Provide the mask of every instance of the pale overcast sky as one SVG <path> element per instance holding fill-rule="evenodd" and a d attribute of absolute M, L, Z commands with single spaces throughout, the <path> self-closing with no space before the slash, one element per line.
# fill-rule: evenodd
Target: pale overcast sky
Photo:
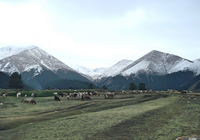
<path fill-rule="evenodd" d="M 113 65 L 123 59 L 136 60 L 152 50 L 156 50 L 177 55 L 190 60 L 200 59 L 200 0 L 0 0 L 0 48 L 10 45 L 18 46 L 35 45 L 46 51 L 71 67 L 76 65 L 80 65 L 91 68 L 102 67 L 108 67 Z"/>

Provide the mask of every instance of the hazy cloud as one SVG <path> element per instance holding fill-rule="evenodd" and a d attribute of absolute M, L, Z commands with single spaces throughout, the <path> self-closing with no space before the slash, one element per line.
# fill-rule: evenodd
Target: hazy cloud
<path fill-rule="evenodd" d="M 119 0 L 61 0 L 57 1 L 51 0 L 46 0 L 10 1 L 0 0 L 0 16 L 1 20 L 0 25 L 0 48 L 9 45 L 20 45 L 33 44 L 38 46 L 67 64 L 67 65 L 71 66 L 76 64 L 91 67 L 110 66 L 123 59 L 128 59 L 135 60 L 152 50 L 157 50 L 178 55 L 186 58 L 192 60 L 199 58 L 198 53 L 200 50 L 199 36 L 200 36 L 200 0 L 173 0 L 165 1 L 155 0 L 151 1 L 147 0 L 135 1 L 129 0 L 125 1 Z"/>

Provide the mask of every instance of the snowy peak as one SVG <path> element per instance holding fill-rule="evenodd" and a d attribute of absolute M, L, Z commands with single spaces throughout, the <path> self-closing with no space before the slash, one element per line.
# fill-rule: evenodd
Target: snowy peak
<path fill-rule="evenodd" d="M 98 78 L 99 79 L 100 79 L 104 77 L 112 77 L 117 75 L 121 73 L 122 70 L 133 62 L 132 60 L 128 60 L 124 59 L 120 61 L 114 65 L 106 69 Z"/>
<path fill-rule="evenodd" d="M 80 73 L 85 74 L 83 75 L 88 75 L 89 77 L 86 76 L 87 78 L 93 81 L 94 80 L 104 72 L 106 68 L 100 67 L 102 68 L 97 68 L 93 69 L 87 68 L 83 66 L 76 66 L 75 70 Z"/>
<path fill-rule="evenodd" d="M 97 68 L 93 69 L 82 66 L 77 66 L 75 69 L 76 71 L 84 74 L 93 75 L 97 75 L 102 73 L 106 68 L 100 67 L 102 68 Z"/>
<path fill-rule="evenodd" d="M 1 48 L 0 49 L 0 60 L 10 56 L 18 54 L 26 50 L 32 49 L 35 48 L 39 48 L 37 46 L 31 45 L 32 46 L 24 47 L 19 47 L 9 46 Z"/>
<path fill-rule="evenodd" d="M 183 70 L 194 62 L 187 60 L 178 56 L 154 50 L 147 54 L 135 61 L 124 69 L 122 73 L 122 75 L 127 76 L 132 74 L 136 74 L 139 72 L 144 72 L 148 74 L 150 74 L 163 75 L 168 74 L 182 70 Z"/>
<path fill-rule="evenodd" d="M 34 46 L 29 46 L 27 47 L 7 47 L 1 48 L 0 53 L 1 54 L 5 53 L 1 60 L 0 61 L 0 70 L 2 71 L 10 74 L 16 71 L 17 72 L 19 73 L 30 70 L 31 69 L 35 69 L 35 71 L 41 72 L 43 68 L 50 70 L 54 72 L 55 72 L 59 69 L 61 69 L 69 71 L 74 71 L 74 70 L 62 62 L 51 55 L 47 53 L 38 47 Z"/>
<path fill-rule="evenodd" d="M 79 67 L 75 68 L 75 70 L 83 74 L 88 75 L 94 80 L 104 78 L 102 77 L 107 77 L 114 76 L 120 74 L 121 71 L 127 66 L 133 62 L 132 60 L 127 60 L 126 59 L 119 61 L 119 62 L 112 66 L 108 68 L 101 68 L 91 69 L 81 66 L 77 66 Z"/>

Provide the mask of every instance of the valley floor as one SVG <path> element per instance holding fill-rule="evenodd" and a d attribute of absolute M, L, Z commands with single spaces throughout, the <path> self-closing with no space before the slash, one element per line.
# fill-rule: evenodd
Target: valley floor
<path fill-rule="evenodd" d="M 0 140 L 14 140 L 12 139 L 21 140 L 27 139 L 32 140 L 32 139 L 65 140 L 107 140 L 114 140 L 118 139 L 133 140 L 153 139 L 160 140 L 175 140 L 177 137 L 185 135 L 194 134 L 200 135 L 200 98 L 193 99 L 189 99 L 190 95 L 184 95 L 184 98 L 180 97 L 183 95 L 176 94 L 167 96 L 163 94 L 153 94 L 149 96 L 143 94 L 135 95 L 131 94 L 123 95 L 117 95 L 112 99 L 104 99 L 103 94 L 100 97 L 92 96 L 92 101 L 83 101 L 79 99 L 72 99 L 68 101 L 65 97 L 61 97 L 61 101 L 54 101 L 52 97 L 34 97 L 37 103 L 36 105 L 20 103 L 23 98 L 9 97 L 4 100 L 0 99 L 3 105 L 0 105 Z"/>

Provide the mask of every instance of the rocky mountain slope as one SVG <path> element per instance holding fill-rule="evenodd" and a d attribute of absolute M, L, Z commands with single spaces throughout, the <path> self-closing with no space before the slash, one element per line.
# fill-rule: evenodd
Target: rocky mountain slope
<path fill-rule="evenodd" d="M 26 71 L 30 71 L 31 69 L 35 69 L 35 75 L 39 74 L 43 69 L 44 68 L 50 70 L 54 72 L 57 72 L 58 69 L 61 69 L 75 72 L 74 70 L 62 62 L 51 55 L 47 53 L 38 47 L 34 46 L 29 46 L 31 47 L 21 48 L 7 47 L 3 48 L 0 50 L 1 54 L 4 53 L 4 55 L 5 56 L 1 57 L 0 64 L 0 70 L 3 72 L 11 74 L 11 73 L 16 72 L 20 73 Z"/>
<path fill-rule="evenodd" d="M 13 47 L 5 47 L 0 49 L 0 54 L 3 54 L 0 61 L 0 71 L 6 73 L 10 76 L 13 72 L 17 72 L 22 74 L 22 77 L 23 81 L 29 85 L 37 85 L 33 87 L 42 88 L 44 87 L 40 86 L 46 81 L 44 79 L 48 80 L 53 78 L 55 80 L 61 79 L 76 80 L 85 81 L 89 82 L 89 80 L 62 62 L 51 55 L 47 53 L 38 47 L 36 46 L 30 46 L 28 47 L 17 48 Z M 43 83 L 39 81 L 35 79 L 43 79 Z M 38 77 L 38 74 L 40 78 L 35 78 Z"/>
<path fill-rule="evenodd" d="M 169 74 L 180 71 L 185 71 L 183 70 L 189 69 L 190 66 L 193 65 L 194 62 L 180 57 L 172 54 L 165 53 L 158 51 L 154 50 L 135 61 L 131 64 L 122 70 L 121 73 L 124 76 L 128 76 L 132 74 L 135 74 L 143 72 L 144 73 L 148 74 L 163 75 Z"/>
<path fill-rule="evenodd" d="M 176 55 L 166 53 L 154 50 L 135 61 L 131 60 L 124 60 L 120 61 L 114 65 L 99 72 L 96 75 L 90 72 L 91 71 L 84 67 L 84 71 L 83 69 L 78 69 L 78 71 L 93 78 L 95 80 L 100 80 L 103 78 L 109 77 L 113 77 L 117 75 L 121 75 L 127 77 L 134 74 L 135 75 L 142 73 L 144 73 L 148 75 L 163 75 L 170 74 L 176 72 L 189 70 L 195 73 L 195 75 L 199 75 L 200 73 L 200 59 L 194 60 L 196 61 L 191 61 L 183 58 Z"/>
<path fill-rule="evenodd" d="M 9 75 L 15 72 L 21 73 L 24 83 L 34 88 L 41 89 L 46 87 L 50 85 L 58 85 L 55 83 L 64 83 L 62 79 L 71 80 L 76 80 L 95 84 L 100 87 L 103 85 L 105 85 L 112 89 L 128 89 L 128 85 L 132 82 L 138 84 L 141 82 L 146 83 L 147 88 L 163 89 L 168 88 L 177 88 L 181 89 L 186 88 L 192 88 L 197 87 L 199 81 L 200 67 L 200 59 L 195 60 L 193 61 L 185 59 L 179 56 L 162 52 L 155 50 L 150 52 L 138 59 L 134 61 L 125 59 L 120 61 L 111 67 L 105 68 L 89 69 L 82 66 L 78 66 L 75 70 L 71 68 L 62 62 L 51 55 L 47 53 L 38 47 L 35 46 L 23 47 L 18 48 L 9 46 L 0 49 L 0 71 Z M 69 85 L 62 85 L 62 87 L 66 87 Z M 84 83 L 84 88 L 86 84 L 88 83 Z M 195 87 L 191 85 L 196 84 Z M 62 82 L 58 81 L 62 80 Z"/>

